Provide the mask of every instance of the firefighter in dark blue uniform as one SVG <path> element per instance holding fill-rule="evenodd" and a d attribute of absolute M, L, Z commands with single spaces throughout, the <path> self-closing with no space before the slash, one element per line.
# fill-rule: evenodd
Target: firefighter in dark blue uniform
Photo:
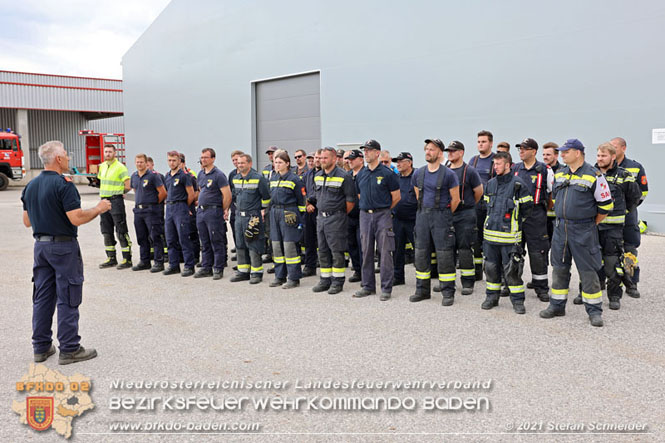
<path fill-rule="evenodd" d="M 452 141 L 444 151 L 448 152 L 448 166 L 457 176 L 460 186 L 460 203 L 453 215 L 453 224 L 455 232 L 455 248 L 461 275 L 462 295 L 470 295 L 473 291 L 475 280 L 475 270 L 472 246 L 476 239 L 477 226 L 475 206 L 482 197 L 483 193 L 483 186 L 479 174 L 474 168 L 463 161 L 465 147 L 461 141 Z"/>
<path fill-rule="evenodd" d="M 161 175 L 147 169 L 147 158 L 145 154 L 138 154 L 135 159 L 137 171 L 132 174 L 130 184 L 135 193 L 134 224 L 137 239 L 140 249 L 140 262 L 131 268 L 135 271 L 149 269 L 154 273 L 163 271 L 164 267 L 163 246 L 163 220 L 160 205 L 165 199 L 167 195 Z M 154 261 L 152 268 L 150 267 L 151 248 Z"/>
<path fill-rule="evenodd" d="M 603 267 L 599 273 L 599 277 L 603 282 L 607 277 L 607 293 L 610 310 L 620 310 L 620 302 L 623 292 L 621 285 L 623 281 L 626 291 L 635 286 L 629 275 L 624 272 L 622 261 L 624 250 L 623 231 L 626 215 L 637 207 L 641 197 L 641 192 L 633 175 L 616 163 L 616 149 L 610 142 L 599 145 L 597 152 L 597 162 L 595 166 L 603 173 L 610 189 L 614 205 L 613 209 L 601 222 L 598 226 L 599 240 L 601 247 Z M 581 293 L 574 300 L 574 304 L 583 304 Z"/>
<path fill-rule="evenodd" d="M 357 298 L 374 294 L 376 289 L 376 281 L 374 269 L 374 261 L 375 246 L 379 254 L 381 296 L 380 301 L 386 301 L 391 298 L 394 269 L 393 255 L 395 244 L 391 210 L 400 201 L 399 179 L 391 168 L 380 162 L 381 150 L 380 144 L 375 140 L 368 140 L 363 146 L 366 166 L 358 172 L 355 180 L 356 188 L 359 198 L 358 205 L 360 209 L 360 225 L 362 260 L 362 288 L 352 295 Z M 391 159 L 388 154 L 388 164 Z"/>
<path fill-rule="evenodd" d="M 245 154 L 239 150 L 234 150 L 231 154 L 232 162 L 235 168 L 229 172 L 228 176 L 228 180 L 231 193 L 232 197 L 232 201 L 229 210 L 229 224 L 232 232 L 232 236 L 234 244 L 234 248 L 230 252 L 236 254 L 235 241 L 235 213 L 236 211 L 235 198 L 233 190 L 234 186 L 233 183 L 233 179 L 238 172 L 237 169 L 237 163 L 239 156 Z M 237 257 L 232 257 L 232 260 L 237 260 Z"/>
<path fill-rule="evenodd" d="M 574 258 L 580 276 L 583 301 L 592 326 L 603 327 L 602 312 L 602 295 L 598 273 L 602 265 L 597 226 L 613 208 L 611 193 L 607 182 L 600 171 L 584 161 L 584 146 L 578 139 L 570 139 L 558 149 L 566 166 L 556 173 L 553 194 L 555 214 L 557 218 L 552 242 L 551 261 L 553 268 L 550 302 L 549 307 L 539 313 L 542 318 L 551 318 L 565 315 L 565 307 L 569 291 L 571 263 Z"/>
<path fill-rule="evenodd" d="M 293 173 L 304 183 L 304 179 L 305 175 L 310 169 L 307 164 L 307 154 L 304 150 L 300 149 L 295 151 L 294 156 L 296 164 L 291 168 Z M 301 255 L 301 261 L 303 261 L 305 257 L 304 235 L 303 237 L 298 243 L 298 249 Z M 302 224 L 303 235 L 304 233 L 305 225 L 306 221 L 303 213 L 301 220 Z"/>
<path fill-rule="evenodd" d="M 306 172 L 303 178 L 306 191 L 306 212 L 304 215 L 304 240 L 305 250 L 304 267 L 302 271 L 302 277 L 316 276 L 317 260 L 317 250 L 318 246 L 317 239 L 317 220 L 318 212 L 316 206 L 316 201 L 314 181 L 315 174 L 321 170 L 320 163 L 320 156 L 322 151 L 319 149 L 314 154 L 314 162 L 313 167 Z"/>
<path fill-rule="evenodd" d="M 413 158 L 411 154 L 407 152 L 402 152 L 395 158 L 391 160 L 396 163 L 399 174 L 400 200 L 396 206 L 392 209 L 393 219 L 393 229 L 395 236 L 394 273 L 393 286 L 405 284 L 405 256 L 407 243 L 413 245 L 414 241 L 414 234 L 417 206 L 417 200 L 412 182 L 413 172 Z"/>
<path fill-rule="evenodd" d="M 543 144 L 543 162 L 552 169 L 552 175 L 556 174 L 561 166 L 561 165 L 558 161 L 558 144 L 551 142 Z M 547 210 L 547 229 L 550 246 L 553 233 L 554 224 L 556 217 L 553 206 Z M 526 286 L 531 290 L 534 286 L 529 282 Z"/>
<path fill-rule="evenodd" d="M 165 203 L 163 200 L 159 205 L 160 212 L 161 230 L 162 234 L 161 238 L 163 247 L 163 259 L 164 263 L 168 263 L 168 251 L 166 239 L 165 234 Z M 155 170 L 154 169 L 154 160 L 148 156 L 147 159 L 148 169 L 155 174 L 158 174 L 161 178 L 163 183 L 165 183 L 165 175 Z M 153 254 L 154 259 L 154 251 L 151 247 L 151 254 Z"/>
<path fill-rule="evenodd" d="M 274 153 L 278 148 L 275 146 L 269 146 L 265 152 L 268 156 L 269 160 L 268 164 L 264 166 L 263 170 L 261 172 L 263 176 L 269 184 L 275 172 L 273 161 L 273 157 Z M 269 263 L 273 261 L 272 256 L 272 247 L 270 239 L 270 223 L 265 223 L 265 243 L 266 241 L 265 252 L 266 255 L 263 259 L 263 263 Z M 268 273 L 274 272 L 274 267 L 270 269 L 269 268 Z M 269 208 L 268 206 L 266 214 L 269 214 Z"/>
<path fill-rule="evenodd" d="M 57 331 L 60 351 L 59 364 L 67 364 L 87 360 L 98 356 L 94 349 L 84 349 L 80 344 L 80 338 L 78 334 L 79 312 L 78 308 L 82 301 L 83 263 L 77 237 L 77 227 L 89 222 L 99 215 L 111 209 L 111 202 L 107 199 L 102 200 L 93 208 L 82 211 L 78 192 L 70 178 L 61 175 L 69 170 L 69 157 L 60 141 L 50 141 L 41 146 L 38 151 L 45 170 L 27 184 L 22 193 L 23 222 L 26 227 L 32 227 L 34 239 L 33 292 L 32 342 L 35 362 L 42 362 L 55 353 L 55 348 L 52 343 L 52 320 L 57 305 L 58 323 Z"/>
<path fill-rule="evenodd" d="M 425 144 L 425 158 L 428 165 L 417 170 L 413 175 L 412 184 L 418 200 L 418 207 L 415 228 L 416 293 L 409 298 L 412 303 L 431 298 L 431 261 L 432 253 L 436 254 L 438 276 L 443 297 L 442 306 L 451 306 L 454 302 L 456 276 L 454 254 L 455 240 L 453 224 L 453 214 L 459 203 L 459 184 L 456 174 L 442 164 L 444 144 L 440 139 L 426 139 Z"/>
<path fill-rule="evenodd" d="M 322 292 L 326 291 L 330 294 L 336 294 L 342 291 L 345 280 L 345 259 L 344 254 L 347 249 L 347 215 L 352 209 L 356 200 L 356 192 L 353 180 L 346 171 L 336 166 L 337 160 L 337 153 L 333 147 L 322 148 L 321 157 L 321 165 L 322 169 L 315 174 L 314 179 L 315 197 L 308 197 L 309 201 L 316 205 L 318 211 L 317 222 L 317 230 L 318 252 L 320 267 L 320 281 L 312 288 L 313 292 Z"/>
<path fill-rule="evenodd" d="M 350 282 L 358 282 L 362 280 L 361 272 L 362 268 L 362 257 L 360 233 L 360 212 L 359 205 L 354 205 L 354 208 L 349 212 L 347 229 L 348 233 L 348 244 L 349 254 L 353 269 L 353 273 L 348 280 Z M 351 169 L 348 172 L 355 182 L 358 173 L 364 166 L 364 154 L 358 149 L 354 149 L 344 153 Z"/>
<path fill-rule="evenodd" d="M 493 140 L 493 135 L 490 131 L 482 130 L 477 135 L 477 146 L 479 153 L 469 160 L 469 165 L 475 168 L 479 175 L 484 188 L 487 184 L 488 180 L 494 176 L 493 159 L 494 153 L 492 152 Z M 487 212 L 487 208 L 483 199 L 476 204 L 477 235 L 473 248 L 474 254 L 475 274 L 476 280 L 482 280 L 483 276 L 483 226 Z"/>
<path fill-rule="evenodd" d="M 214 280 L 222 279 L 223 271 L 227 264 L 227 231 L 225 217 L 230 206 L 232 197 L 228 181 L 225 174 L 214 165 L 216 154 L 213 148 L 203 148 L 200 158 L 202 168 L 197 177 L 199 191 L 196 215 L 198 232 L 200 237 L 202 252 L 201 268 L 193 277 L 198 278 L 212 276 Z"/>
<path fill-rule="evenodd" d="M 180 155 L 181 161 L 181 168 L 190 175 L 194 194 L 194 200 L 189 205 L 189 237 L 194 257 L 195 264 L 199 267 L 200 265 L 200 257 L 201 247 L 198 230 L 196 215 L 197 211 L 196 207 L 196 203 L 198 199 L 199 189 L 196 172 L 186 166 L 185 160 L 185 156 L 182 152 Z"/>
<path fill-rule="evenodd" d="M 237 163 L 238 173 L 233 179 L 234 195 L 236 202 L 236 225 L 235 229 L 238 264 L 238 271 L 229 281 L 236 282 L 249 280 L 249 284 L 257 284 L 262 281 L 263 273 L 262 256 L 265 246 L 265 233 L 264 212 L 270 201 L 270 197 L 268 181 L 259 173 L 252 168 L 252 159 L 250 155 L 244 154 L 239 156 Z"/>
<path fill-rule="evenodd" d="M 184 268 L 181 275 L 185 277 L 193 275 L 196 262 L 190 238 L 190 205 L 195 201 L 195 195 L 192 184 L 194 178 L 181 168 L 180 155 L 177 151 L 169 151 L 167 155 L 170 170 L 165 177 L 165 186 L 167 191 L 165 223 L 165 229 L 169 260 L 169 267 L 163 271 L 164 275 L 180 273 L 180 261 L 184 256 Z"/>
<path fill-rule="evenodd" d="M 528 138 L 515 146 L 519 148 L 519 154 L 522 162 L 515 164 L 512 169 L 514 174 L 522 178 L 533 198 L 533 208 L 529 215 L 524 221 L 522 228 L 523 233 L 522 240 L 522 245 L 527 247 L 532 277 L 531 285 L 541 301 L 545 302 L 549 301 L 548 268 L 548 255 L 550 243 L 547 231 L 547 210 L 552 207 L 551 196 L 554 175 L 551 169 L 545 164 L 536 160 L 536 153 L 539 145 L 533 138 Z"/>
<path fill-rule="evenodd" d="M 637 262 L 638 248 L 641 243 L 641 232 L 639 226 L 639 218 L 637 208 L 627 213 L 624 228 L 624 244 L 625 252 L 629 253 L 634 257 L 635 265 L 632 277 L 633 287 L 626 288 L 626 294 L 634 298 L 639 298 L 640 294 L 637 288 L 637 284 L 639 281 L 640 268 Z M 641 198 L 638 205 L 644 201 L 648 194 L 648 182 L 644 168 L 639 162 L 625 157 L 626 146 L 626 142 L 623 138 L 617 137 L 611 140 L 617 151 L 617 162 L 619 166 L 625 169 L 633 175 L 641 191 Z"/>
<path fill-rule="evenodd" d="M 273 156 L 273 162 L 276 171 L 270 182 L 270 206 L 271 242 L 273 249 L 273 258 L 275 270 L 275 280 L 270 283 L 270 287 L 281 286 L 283 290 L 298 287 L 302 276 L 301 269 L 301 255 L 298 247 L 303 235 L 302 216 L 305 211 L 305 201 L 306 191 L 303 183 L 297 175 L 290 170 L 290 158 L 287 152 L 283 150 L 276 150 Z"/>
<path fill-rule="evenodd" d="M 487 209 L 487 215 L 483 225 L 486 284 L 486 298 L 481 307 L 488 310 L 498 305 L 500 294 L 502 277 L 506 279 L 514 311 L 518 314 L 525 314 L 524 297 L 525 288 L 521 277 L 523 268 L 523 254 L 521 246 L 522 238 L 522 226 L 523 222 L 530 212 L 533 206 L 533 199 L 525 182 L 517 175 L 511 173 L 512 158 L 508 152 L 498 152 L 494 157 L 494 168 L 496 176 L 489 180 L 484 192 L 484 199 Z"/>

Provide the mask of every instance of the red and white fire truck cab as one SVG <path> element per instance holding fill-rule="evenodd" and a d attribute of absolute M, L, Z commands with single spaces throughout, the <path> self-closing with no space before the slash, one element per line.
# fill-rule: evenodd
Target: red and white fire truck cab
<path fill-rule="evenodd" d="M 26 173 L 24 165 L 24 155 L 20 145 L 20 137 L 10 129 L 0 129 L 0 191 L 4 190 L 8 187 L 10 179 L 15 180 L 19 180 L 23 178 Z"/>

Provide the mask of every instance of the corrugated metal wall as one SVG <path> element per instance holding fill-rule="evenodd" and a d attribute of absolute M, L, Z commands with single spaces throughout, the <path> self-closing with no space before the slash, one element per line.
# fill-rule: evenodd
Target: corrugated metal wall
<path fill-rule="evenodd" d="M 84 148 L 84 138 L 78 135 L 78 130 L 85 129 L 87 121 L 80 113 L 70 112 L 28 110 L 28 122 L 30 142 L 30 157 L 31 167 L 34 169 L 42 168 L 43 166 L 38 156 L 38 148 L 47 141 L 52 140 L 59 140 L 64 143 L 66 151 L 73 153 L 73 157 L 70 161 L 70 165 L 80 167 L 85 164 L 85 160 L 83 152 Z"/>
<path fill-rule="evenodd" d="M 46 110 L 100 112 L 114 112 L 121 113 L 123 109 L 122 92 L 122 81 L 117 80 L 71 77 L 0 71 L 0 106 L 7 108 L 40 109 Z"/>
<path fill-rule="evenodd" d="M 73 154 L 69 164 L 81 169 L 85 166 L 84 146 L 84 138 L 77 133 L 83 129 L 90 129 L 98 132 L 123 133 L 123 117 L 118 117 L 88 121 L 80 113 L 72 112 L 28 110 L 28 123 L 31 148 L 30 153 L 31 168 L 40 170 L 43 166 L 38 156 L 38 148 L 45 142 L 51 140 L 59 140 L 63 142 L 67 151 Z M 16 113 L 15 109 L 9 111 Z"/>
<path fill-rule="evenodd" d="M 105 91 L 84 89 L 54 88 L 35 86 L 16 85 L 0 83 L 0 106 L 5 107 L 73 111 L 100 112 L 123 112 L 122 91 Z"/>
<path fill-rule="evenodd" d="M 0 128 L 3 130 L 10 128 L 15 129 L 16 109 L 0 108 Z"/>
<path fill-rule="evenodd" d="M 27 73 L 4 71 L 0 71 L 0 82 L 27 83 L 31 84 L 50 85 L 77 87 L 111 89 L 122 89 L 122 80 L 103 79 L 89 78 L 73 77 L 50 75 Z"/>

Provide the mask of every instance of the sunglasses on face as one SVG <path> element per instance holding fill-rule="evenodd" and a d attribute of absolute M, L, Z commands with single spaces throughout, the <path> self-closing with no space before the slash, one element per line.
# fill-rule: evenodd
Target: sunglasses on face
<path fill-rule="evenodd" d="M 297 159 L 301 158 L 304 156 L 302 155 L 295 155 L 294 157 Z"/>

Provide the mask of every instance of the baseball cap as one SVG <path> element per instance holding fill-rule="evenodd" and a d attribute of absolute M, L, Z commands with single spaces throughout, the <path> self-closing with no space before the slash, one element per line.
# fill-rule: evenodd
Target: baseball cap
<path fill-rule="evenodd" d="M 584 152 L 585 148 L 581 141 L 577 139 L 568 139 L 564 144 L 557 149 L 559 151 L 565 151 L 571 149 L 576 149 L 582 152 Z"/>
<path fill-rule="evenodd" d="M 439 139 L 426 139 L 424 142 L 427 144 L 431 143 L 437 145 L 441 150 L 445 150 L 445 144 Z"/>
<path fill-rule="evenodd" d="M 378 141 L 371 139 L 367 141 L 359 148 L 362 149 L 366 149 L 381 150 L 381 146 Z"/>
<path fill-rule="evenodd" d="M 338 149 L 337 149 L 336 153 L 337 157 L 343 157 L 345 152 L 345 150 L 340 148 Z"/>
<path fill-rule="evenodd" d="M 455 140 L 456 141 L 452 141 L 444 151 L 456 151 L 465 150 L 465 148 L 462 142 Z"/>
<path fill-rule="evenodd" d="M 265 152 L 266 154 L 270 152 L 275 152 L 278 148 L 275 146 L 269 146 L 266 150 Z"/>
<path fill-rule="evenodd" d="M 359 158 L 364 158 L 363 152 L 358 149 L 352 149 L 347 157 L 349 160 L 353 160 Z"/>
<path fill-rule="evenodd" d="M 315 157 L 315 153 L 313 152 L 309 152 L 311 153 L 308 153 L 306 157 L 309 158 L 313 158 Z"/>
<path fill-rule="evenodd" d="M 514 145 L 519 148 L 522 147 L 528 149 L 538 150 L 538 144 L 534 139 L 530 138 L 525 138 L 521 143 Z"/>
<path fill-rule="evenodd" d="M 406 159 L 413 161 L 413 158 L 411 154 L 407 152 L 400 152 L 397 157 L 393 158 L 392 159 L 393 162 L 395 162 Z"/>

